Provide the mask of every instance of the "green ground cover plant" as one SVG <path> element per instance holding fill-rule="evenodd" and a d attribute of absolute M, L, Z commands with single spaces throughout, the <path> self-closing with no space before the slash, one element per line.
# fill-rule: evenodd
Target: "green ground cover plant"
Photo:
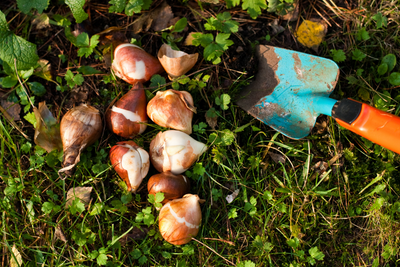
<path fill-rule="evenodd" d="M 152 22 L 162 15 L 151 17 L 154 11 L 163 6 L 163 1 L 141 0 L 33 0 L 5 0 L 0 3 L 0 148 L 0 266 L 233 266 L 244 267 L 269 266 L 397 266 L 400 258 L 400 188 L 399 155 L 339 126 L 331 117 L 321 116 L 309 136 L 300 140 L 292 140 L 252 117 L 236 105 L 239 94 L 254 78 L 259 68 L 254 48 L 258 44 L 276 46 L 332 59 L 340 67 L 340 76 L 332 97 L 336 99 L 352 98 L 393 114 L 400 115 L 399 20 L 400 1 L 342 0 L 290 0 L 168 1 L 169 7 L 158 12 L 173 13 L 170 23 L 161 30 L 154 30 Z M 201 205 L 202 219 L 199 234 L 188 244 L 176 246 L 164 241 L 158 229 L 158 214 L 164 194 L 149 195 L 146 186 L 148 178 L 158 172 L 152 167 L 136 193 L 131 193 L 112 167 L 109 158 L 110 147 L 124 139 L 113 134 L 105 127 L 100 139 L 84 151 L 73 175 L 64 179 L 58 175 L 64 153 L 56 149 L 49 152 L 35 143 L 36 107 L 44 100 L 57 122 L 73 106 L 88 102 L 100 110 L 102 118 L 111 103 L 132 87 L 115 76 L 110 70 L 112 39 L 121 36 L 155 56 L 163 43 L 189 53 L 200 53 L 194 69 L 170 82 L 166 73 L 154 75 L 145 85 L 147 99 L 154 97 L 157 91 L 166 89 L 185 90 L 192 94 L 197 111 L 193 121 L 193 138 L 206 144 L 208 149 L 185 174 L 193 185 L 190 191 L 206 201 Z M 327 33 L 317 50 L 303 47 L 294 36 L 297 28 L 304 19 L 319 20 L 327 24 Z M 147 130 L 133 140 L 148 151 L 152 138 L 164 128 L 150 121 Z M 83 188 L 82 198 L 69 198 L 76 188 Z M 193 32 L 191 44 L 185 39 Z"/>

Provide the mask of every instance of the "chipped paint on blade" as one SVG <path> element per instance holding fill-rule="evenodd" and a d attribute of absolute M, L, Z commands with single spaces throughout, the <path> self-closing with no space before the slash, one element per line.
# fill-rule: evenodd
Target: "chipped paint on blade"
<path fill-rule="evenodd" d="M 308 135 L 315 124 L 317 118 L 320 114 L 331 115 L 332 106 L 338 101 L 329 97 L 336 85 L 338 73 L 338 66 L 331 60 L 302 53 L 269 46 L 259 46 L 257 53 L 259 57 L 260 67 L 255 82 L 258 86 L 250 85 L 251 91 L 250 93 L 247 87 L 242 94 L 244 98 L 238 101 L 238 105 L 247 111 L 252 115 L 288 137 L 296 139 L 302 138 Z"/>

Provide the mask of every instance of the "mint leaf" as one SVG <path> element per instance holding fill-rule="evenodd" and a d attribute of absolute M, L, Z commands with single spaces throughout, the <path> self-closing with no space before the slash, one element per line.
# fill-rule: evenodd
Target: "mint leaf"
<path fill-rule="evenodd" d="M 0 12 L 0 59 L 7 63 L 10 66 L 14 66 L 14 59 L 16 59 L 17 70 L 22 70 L 29 69 L 36 66 L 39 59 L 36 49 L 36 45 L 27 41 L 21 37 L 17 36 L 10 31 L 9 31 L 7 22 L 4 13 Z"/>
<path fill-rule="evenodd" d="M 113 0 L 109 1 L 110 6 L 109 11 L 110 13 L 114 12 L 116 13 L 120 13 L 124 10 L 126 5 L 126 1 L 124 0 Z"/>
<path fill-rule="evenodd" d="M 48 7 L 49 1 L 50 0 L 17 0 L 18 9 L 20 9 L 24 14 L 28 14 L 33 8 L 37 9 L 40 14 Z"/>
<path fill-rule="evenodd" d="M 251 17 L 252 19 L 256 19 L 260 14 L 261 16 L 261 9 L 263 9 L 267 8 L 267 5 L 265 0 L 243 0 L 242 9 L 247 11 Z"/>
<path fill-rule="evenodd" d="M 83 7 L 85 3 L 85 0 L 65 0 L 65 2 L 69 7 L 70 8 L 77 23 L 81 23 L 82 22 L 88 18 L 88 14 L 83 10 Z"/>
<path fill-rule="evenodd" d="M 366 53 L 365 55 L 361 50 L 357 49 L 355 49 L 354 51 L 353 49 L 352 55 L 353 53 L 352 58 L 354 60 L 361 61 L 366 57 Z"/>
<path fill-rule="evenodd" d="M 346 60 L 346 56 L 343 50 L 339 49 L 340 50 L 332 49 L 330 51 L 334 61 L 338 63 L 339 62 L 345 61 Z"/>

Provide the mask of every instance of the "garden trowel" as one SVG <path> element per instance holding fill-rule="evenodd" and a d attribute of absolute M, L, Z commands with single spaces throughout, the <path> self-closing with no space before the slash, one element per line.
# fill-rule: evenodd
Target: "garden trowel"
<path fill-rule="evenodd" d="M 321 114 L 331 116 L 342 126 L 374 142 L 395 152 L 400 154 L 400 118 L 392 114 L 379 110 L 368 105 L 351 99 L 336 100 L 329 97 L 336 85 L 339 75 L 338 66 L 332 60 L 290 50 L 268 46 L 259 45 L 256 49 L 257 56 L 259 60 L 259 69 L 255 81 L 243 90 L 237 104 L 250 114 L 290 138 L 299 139 L 309 135 L 316 122 L 316 118 Z"/>

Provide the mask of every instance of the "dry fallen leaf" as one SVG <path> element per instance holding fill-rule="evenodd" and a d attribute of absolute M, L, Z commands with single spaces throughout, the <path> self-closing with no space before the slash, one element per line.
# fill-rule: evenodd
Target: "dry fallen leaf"
<path fill-rule="evenodd" d="M 61 226 L 56 226 L 54 235 L 54 239 L 56 240 L 60 240 L 65 243 L 67 243 L 67 240 L 65 236 L 60 227 Z"/>
<path fill-rule="evenodd" d="M 93 188 L 91 187 L 75 187 L 70 189 L 69 189 L 67 193 L 67 201 L 65 205 L 65 208 L 67 208 L 72 205 L 72 202 L 76 199 L 74 198 L 78 198 L 86 205 L 88 205 L 91 199 L 90 196 L 91 192 Z"/>
<path fill-rule="evenodd" d="M 161 31 L 167 28 L 169 25 L 170 20 L 173 19 L 174 15 L 170 6 L 164 1 L 160 7 L 153 12 L 152 13 L 153 21 L 152 25 L 152 29 L 155 31 Z"/>
<path fill-rule="evenodd" d="M 272 159 L 275 163 L 279 163 L 280 162 L 284 164 L 286 161 L 285 157 L 282 155 L 277 153 L 269 152 L 268 153 L 268 154 Z"/>
<path fill-rule="evenodd" d="M 20 120 L 20 116 L 21 106 L 17 103 L 10 102 L 5 99 L 3 99 L 1 98 L 4 94 L 0 92 L 0 106 L 7 112 L 14 121 L 18 121 Z"/>
<path fill-rule="evenodd" d="M 226 196 L 226 201 L 229 203 L 233 202 L 233 201 L 238 195 L 240 191 L 241 190 L 237 189 L 231 194 Z"/>
<path fill-rule="evenodd" d="M 62 150 L 62 143 L 60 133 L 60 126 L 59 124 L 45 104 L 45 102 L 39 102 L 39 110 L 34 106 L 34 112 L 36 119 L 36 126 L 34 140 L 35 144 L 43 148 L 48 152 L 50 152 L 56 149 L 60 151 Z"/>
<path fill-rule="evenodd" d="M 296 21 L 298 19 L 299 13 L 299 5 L 297 0 L 294 4 L 293 2 L 293 8 L 290 9 L 286 15 L 282 16 L 283 21 L 284 20 L 290 21 Z"/>
<path fill-rule="evenodd" d="M 135 34 L 137 34 L 143 31 L 148 31 L 151 26 L 153 30 L 158 31 L 163 30 L 168 27 L 170 21 L 174 15 L 170 6 L 164 1 L 162 5 L 152 11 L 143 14 L 133 22 L 132 29 Z"/>
<path fill-rule="evenodd" d="M 20 253 L 16 247 L 15 243 L 12 248 L 12 254 L 14 255 L 10 255 L 10 267 L 17 267 L 22 266 L 23 262 L 22 257 Z"/>
<path fill-rule="evenodd" d="M 296 36 L 298 41 L 303 45 L 307 47 L 312 49 L 317 52 L 319 46 L 327 32 L 327 25 L 321 21 L 319 20 L 304 20 L 298 28 L 296 32 Z"/>
<path fill-rule="evenodd" d="M 36 70 L 35 68 L 35 75 L 40 77 L 49 81 L 52 81 L 51 69 L 51 65 L 48 60 L 42 59 L 41 58 L 38 62 L 39 66 Z"/>
<path fill-rule="evenodd" d="M 47 14 L 44 13 L 40 15 L 37 12 L 36 16 L 37 15 L 32 21 L 32 26 L 34 26 L 37 30 L 46 29 L 44 28 L 49 28 L 51 27 L 50 22 L 50 20 Z"/>
<path fill-rule="evenodd" d="M 184 45 L 187 46 L 193 45 L 193 41 L 194 39 L 193 34 L 198 33 L 196 32 L 192 32 L 190 33 L 189 33 L 184 42 Z"/>

